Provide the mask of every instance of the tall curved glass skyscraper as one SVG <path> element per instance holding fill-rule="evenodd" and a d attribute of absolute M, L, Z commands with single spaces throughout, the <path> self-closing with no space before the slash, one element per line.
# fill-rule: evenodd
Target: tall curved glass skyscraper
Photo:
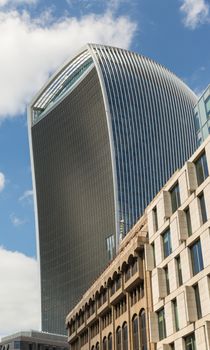
<path fill-rule="evenodd" d="M 29 107 L 29 130 L 34 180 L 36 215 L 41 269 L 42 323 L 43 330 L 60 333 L 64 332 L 64 317 L 84 291 L 103 268 L 112 256 L 112 249 L 137 220 L 153 197 L 161 188 L 173 172 L 184 163 L 195 149 L 196 142 L 193 115 L 193 106 L 197 99 L 191 90 L 171 72 L 159 64 L 143 56 L 121 49 L 92 44 L 87 46 L 63 66 L 47 83 L 34 99 Z"/>

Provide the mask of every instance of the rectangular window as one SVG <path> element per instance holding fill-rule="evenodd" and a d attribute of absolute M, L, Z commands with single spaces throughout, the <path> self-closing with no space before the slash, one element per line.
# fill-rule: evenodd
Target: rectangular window
<path fill-rule="evenodd" d="M 181 204 L 180 199 L 180 197 L 179 186 L 177 182 L 176 184 L 170 191 L 171 196 L 172 212 L 173 214 L 176 211 Z"/>
<path fill-rule="evenodd" d="M 205 151 L 195 163 L 196 171 L 198 186 L 209 176 L 207 161 Z"/>
<path fill-rule="evenodd" d="M 170 255 L 172 251 L 171 244 L 170 230 L 168 230 L 164 232 L 162 236 L 163 242 L 164 258 L 165 258 Z"/>
<path fill-rule="evenodd" d="M 153 253 L 154 263 L 154 267 L 156 267 L 156 261 L 155 250 L 154 243 L 151 244 Z"/>
<path fill-rule="evenodd" d="M 166 337 L 166 333 L 165 318 L 164 308 L 162 309 L 157 312 L 158 320 L 159 337 L 159 340 L 161 340 L 165 338 Z"/>
<path fill-rule="evenodd" d="M 153 218 L 155 230 L 156 232 L 158 229 L 158 220 L 157 213 L 157 209 L 155 206 L 152 211 L 153 215 Z"/>
<path fill-rule="evenodd" d="M 210 116 L 210 97 L 209 95 L 205 101 L 205 106 L 206 112 L 208 119 Z"/>
<path fill-rule="evenodd" d="M 178 277 L 178 281 L 180 287 L 183 283 L 182 274 L 181 264 L 180 257 L 180 256 L 177 256 L 176 259 L 177 267 Z"/>
<path fill-rule="evenodd" d="M 201 246 L 200 240 L 197 241 L 197 242 L 190 247 L 191 254 L 192 266 L 193 271 L 193 275 L 195 275 L 200 272 L 204 268 L 203 264 L 203 260 Z"/>
<path fill-rule="evenodd" d="M 172 302 L 173 307 L 173 311 L 174 317 L 175 325 L 176 333 L 179 329 L 179 324 L 178 313 L 177 302 L 175 298 Z"/>
<path fill-rule="evenodd" d="M 170 292 L 169 277 L 168 271 L 168 267 L 167 265 L 164 269 L 165 272 L 166 284 L 167 296 Z"/>
<path fill-rule="evenodd" d="M 185 349 L 188 350 L 196 350 L 195 339 L 194 333 L 193 333 L 189 335 L 185 338 Z"/>
<path fill-rule="evenodd" d="M 202 316 L 201 304 L 200 299 L 199 288 L 198 284 L 197 284 L 193 286 L 195 295 L 196 305 L 198 319 L 200 319 Z"/>
<path fill-rule="evenodd" d="M 201 215 L 202 220 L 202 224 L 204 224 L 207 220 L 207 215 L 205 201 L 204 195 L 205 194 L 201 193 L 198 198 L 199 200 Z"/>
<path fill-rule="evenodd" d="M 187 224 L 188 236 L 191 236 L 192 234 L 192 230 L 191 219 L 189 207 L 185 210 L 186 220 Z"/>
<path fill-rule="evenodd" d="M 115 242 L 114 235 L 110 235 L 110 236 L 106 238 L 106 247 L 108 255 L 108 259 L 111 260 L 113 259 L 115 251 Z"/>

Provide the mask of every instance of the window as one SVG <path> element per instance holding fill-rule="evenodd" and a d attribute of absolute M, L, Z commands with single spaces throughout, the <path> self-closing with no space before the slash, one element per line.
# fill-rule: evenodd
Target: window
<path fill-rule="evenodd" d="M 185 338 L 185 346 L 186 350 L 196 350 L 195 339 L 194 333 L 191 334 Z"/>
<path fill-rule="evenodd" d="M 202 313 L 200 299 L 199 288 L 198 284 L 197 284 L 193 286 L 195 295 L 196 306 L 198 319 L 200 319 L 202 317 Z"/>
<path fill-rule="evenodd" d="M 119 326 L 116 332 L 116 350 L 121 350 L 121 329 Z"/>
<path fill-rule="evenodd" d="M 178 277 L 178 281 L 180 287 L 183 283 L 182 274 L 181 264 L 180 257 L 180 256 L 177 256 L 176 259 L 177 267 Z"/>
<path fill-rule="evenodd" d="M 112 334 L 110 333 L 108 337 L 108 350 L 112 350 Z"/>
<path fill-rule="evenodd" d="M 189 207 L 185 210 L 186 220 L 187 224 L 188 236 L 191 236 L 192 234 L 192 230 L 191 219 Z"/>
<path fill-rule="evenodd" d="M 195 123 L 196 133 L 200 128 L 200 122 L 198 113 L 197 112 L 194 116 Z"/>
<path fill-rule="evenodd" d="M 171 198 L 172 209 L 172 213 L 174 213 L 178 208 L 181 204 L 180 201 L 180 197 L 179 186 L 177 182 L 174 187 L 170 190 Z"/>
<path fill-rule="evenodd" d="M 152 211 L 153 215 L 153 219 L 155 231 L 159 230 L 158 229 L 158 220 L 157 213 L 157 209 L 155 206 Z"/>
<path fill-rule="evenodd" d="M 115 250 L 115 244 L 114 235 L 110 235 L 110 236 L 106 238 L 106 247 L 109 261 L 110 260 L 112 260 L 114 256 Z"/>
<path fill-rule="evenodd" d="M 163 240 L 163 246 L 164 254 L 164 258 L 165 258 L 170 255 L 172 251 L 171 247 L 171 243 L 170 230 L 168 230 L 164 232 L 162 236 Z"/>
<path fill-rule="evenodd" d="M 97 341 L 96 346 L 96 350 L 99 350 L 100 349 L 99 344 Z"/>
<path fill-rule="evenodd" d="M 193 271 L 193 275 L 195 275 L 200 272 L 204 268 L 203 263 L 202 253 L 200 240 L 197 241 L 197 242 L 190 247 L 191 253 L 192 267 Z"/>
<path fill-rule="evenodd" d="M 206 208 L 204 195 L 205 194 L 201 193 L 198 198 L 199 198 L 200 207 L 202 222 L 203 225 L 207 220 L 207 217 Z"/>
<path fill-rule="evenodd" d="M 164 269 L 165 273 L 166 282 L 166 286 L 167 296 L 170 292 L 169 277 L 168 271 L 168 267 L 167 265 Z"/>
<path fill-rule="evenodd" d="M 138 324 L 138 318 L 136 314 L 132 321 L 133 338 L 133 350 L 139 350 L 139 339 Z"/>
<path fill-rule="evenodd" d="M 205 101 L 205 106 L 206 112 L 208 119 L 210 116 L 210 97 L 209 95 Z"/>
<path fill-rule="evenodd" d="M 127 323 L 124 323 L 122 329 L 123 345 L 123 350 L 128 350 L 128 334 Z"/>
<path fill-rule="evenodd" d="M 198 186 L 209 176 L 208 171 L 208 167 L 206 158 L 206 154 L 204 152 L 199 159 L 195 162 L 196 171 Z"/>
<path fill-rule="evenodd" d="M 140 313 L 139 319 L 140 325 L 140 338 L 141 346 L 141 350 L 147 350 L 147 340 L 146 325 L 145 310 L 142 310 Z"/>
<path fill-rule="evenodd" d="M 156 266 L 156 262 L 155 249 L 154 242 L 151 244 L 153 253 L 154 263 L 154 268 Z"/>
<path fill-rule="evenodd" d="M 107 350 L 107 341 L 106 337 L 104 337 L 103 342 L 103 350 Z"/>
<path fill-rule="evenodd" d="M 173 311 L 174 317 L 175 325 L 176 333 L 179 329 L 179 323 L 178 314 L 177 301 L 175 298 L 172 302 L 173 307 Z"/>
<path fill-rule="evenodd" d="M 161 340 L 165 338 L 166 336 L 166 331 L 165 320 L 165 316 L 164 309 L 160 309 L 162 310 L 159 310 L 157 314 L 158 316 L 158 323 L 159 335 L 159 339 Z"/>

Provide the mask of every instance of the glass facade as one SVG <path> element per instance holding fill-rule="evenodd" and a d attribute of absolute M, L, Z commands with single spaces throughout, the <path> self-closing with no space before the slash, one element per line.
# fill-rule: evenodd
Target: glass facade
<path fill-rule="evenodd" d="M 45 86 L 30 106 L 29 120 L 32 155 L 32 164 L 36 197 L 36 211 L 38 219 L 39 250 L 40 254 L 42 306 L 42 328 L 46 331 L 56 333 L 65 332 L 63 319 L 94 279 L 103 269 L 112 257 L 120 240 L 136 222 L 152 199 L 176 169 L 183 165 L 196 148 L 196 136 L 193 115 L 193 107 L 196 101 L 196 96 L 185 84 L 166 68 L 147 58 L 125 50 L 98 45 L 88 45 L 85 49 L 65 65 Z"/>

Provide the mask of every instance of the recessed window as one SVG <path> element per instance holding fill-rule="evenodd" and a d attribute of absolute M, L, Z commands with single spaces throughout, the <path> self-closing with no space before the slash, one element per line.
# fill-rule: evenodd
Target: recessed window
<path fill-rule="evenodd" d="M 200 319 L 202 316 L 201 304 L 200 299 L 199 287 L 198 284 L 194 285 L 193 287 L 195 295 L 196 305 L 198 319 Z"/>
<path fill-rule="evenodd" d="M 177 301 L 175 298 L 172 302 L 173 308 L 174 319 L 175 323 L 175 328 L 177 332 L 179 329 L 179 321 L 178 314 Z"/>
<path fill-rule="evenodd" d="M 164 254 L 164 258 L 168 257 L 171 253 L 172 252 L 171 243 L 170 230 L 168 230 L 164 232 L 162 236 L 163 242 L 163 248 Z"/>
<path fill-rule="evenodd" d="M 200 272 L 204 268 L 203 264 L 203 260 L 201 246 L 200 240 L 197 241 L 197 242 L 190 247 L 191 254 L 192 266 L 193 271 L 193 275 L 195 275 Z"/>
<path fill-rule="evenodd" d="M 192 229 L 191 220 L 190 211 L 189 207 L 185 209 L 185 211 L 187 226 L 188 236 L 191 236 L 192 234 Z"/>
<path fill-rule="evenodd" d="M 159 230 L 158 229 L 158 220 L 157 213 L 157 209 L 155 206 L 152 211 L 153 215 L 153 219 L 155 231 Z"/>
<path fill-rule="evenodd" d="M 205 201 L 204 195 L 205 194 L 201 193 L 198 198 L 199 200 L 200 208 L 202 223 L 203 225 L 207 220 L 207 215 Z"/>
<path fill-rule="evenodd" d="M 209 95 L 205 101 L 205 106 L 206 112 L 208 119 L 210 116 L 210 97 Z"/>
<path fill-rule="evenodd" d="M 133 318 L 132 322 L 133 338 L 133 350 L 139 350 L 139 328 L 138 319 L 137 315 Z"/>
<path fill-rule="evenodd" d="M 165 273 L 166 285 L 167 296 L 170 292 L 169 277 L 168 271 L 168 267 L 167 265 L 164 269 Z"/>
<path fill-rule="evenodd" d="M 123 350 L 128 350 L 128 330 L 126 321 L 123 325 L 122 330 L 123 346 Z"/>
<path fill-rule="evenodd" d="M 196 171 L 198 186 L 209 176 L 207 161 L 205 152 L 204 152 L 195 163 Z"/>
<path fill-rule="evenodd" d="M 180 256 L 177 256 L 176 259 L 177 269 L 178 277 L 178 281 L 180 287 L 183 283 L 182 274 L 181 263 Z"/>
<path fill-rule="evenodd" d="M 162 309 L 157 312 L 158 320 L 159 337 L 159 340 L 161 340 L 165 338 L 166 336 L 166 332 L 165 319 L 165 315 L 164 308 Z"/>
<path fill-rule="evenodd" d="M 146 323 L 145 310 L 143 309 L 140 313 L 139 317 L 140 325 L 140 336 L 141 350 L 147 350 L 147 340 Z"/>
<path fill-rule="evenodd" d="M 195 337 L 193 332 L 192 334 L 191 334 L 185 338 L 185 349 L 188 350 L 196 350 Z"/>
<path fill-rule="evenodd" d="M 177 182 L 176 184 L 170 191 L 171 196 L 172 212 L 173 214 L 178 208 L 178 206 L 179 208 L 181 204 L 180 200 L 180 197 L 179 186 Z"/>

